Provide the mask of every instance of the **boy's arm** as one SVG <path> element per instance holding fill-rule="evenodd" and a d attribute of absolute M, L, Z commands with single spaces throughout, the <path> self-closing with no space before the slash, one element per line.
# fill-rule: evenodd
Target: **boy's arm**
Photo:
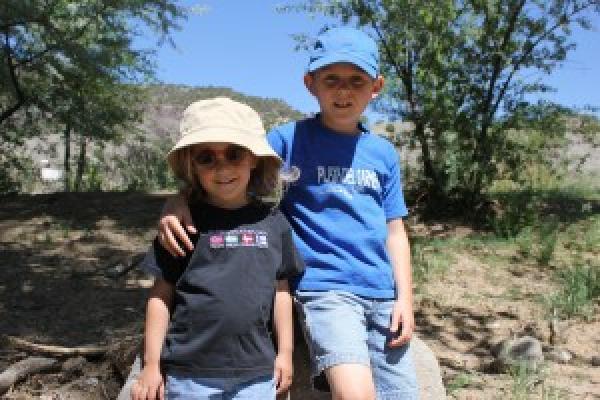
<path fill-rule="evenodd" d="M 160 356 L 170 317 L 170 311 L 173 300 L 174 286 L 163 279 L 156 279 L 154 284 L 150 292 L 147 303 L 145 329 L 144 344 L 144 366 L 137 380 L 132 387 L 131 392 L 131 397 L 133 400 L 160 399 L 164 399 L 164 383 L 160 368 Z"/>
<path fill-rule="evenodd" d="M 273 322 L 276 338 L 277 350 L 277 354 L 275 362 L 275 377 L 277 388 L 277 394 L 285 393 L 291 385 L 293 374 L 292 356 L 293 350 L 293 327 L 292 304 L 292 298 L 290 293 L 288 281 L 284 279 L 277 281 L 277 285 L 274 303 L 274 309 Z"/>
<path fill-rule="evenodd" d="M 408 342 L 412 335 L 414 328 L 413 299 L 412 286 L 412 275 L 410 257 L 410 249 L 407 235 L 401 218 L 396 218 L 388 221 L 387 225 L 388 231 L 388 235 L 386 244 L 392 266 L 396 289 L 396 299 L 392 313 L 390 329 L 395 334 L 400 327 L 399 337 L 391 340 L 389 344 L 392 347 L 400 346 Z"/>
<path fill-rule="evenodd" d="M 186 196 L 181 192 L 168 198 L 163 207 L 159 223 L 159 233 L 158 237 L 161 244 L 169 253 L 175 257 L 182 257 L 186 255 L 185 251 L 181 247 L 178 239 L 188 251 L 193 251 L 194 246 L 189 237 L 186 230 L 191 233 L 196 233 L 196 231 L 187 202 Z"/>

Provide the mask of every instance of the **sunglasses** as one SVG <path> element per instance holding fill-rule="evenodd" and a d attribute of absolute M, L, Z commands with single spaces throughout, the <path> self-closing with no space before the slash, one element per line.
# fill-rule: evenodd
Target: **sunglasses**
<path fill-rule="evenodd" d="M 246 148 L 236 145 L 228 145 L 223 152 L 216 152 L 210 149 L 202 149 L 195 154 L 192 159 L 197 165 L 203 168 L 215 168 L 220 159 L 220 161 L 230 165 L 239 165 L 247 156 L 249 152 Z"/>

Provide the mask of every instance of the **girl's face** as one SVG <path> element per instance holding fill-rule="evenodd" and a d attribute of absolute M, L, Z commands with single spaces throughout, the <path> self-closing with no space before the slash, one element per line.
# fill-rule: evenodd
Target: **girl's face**
<path fill-rule="evenodd" d="M 250 151 L 243 147 L 228 143 L 202 143 L 192 147 L 191 154 L 192 163 L 197 177 L 206 194 L 207 202 L 220 207 L 234 209 L 245 205 L 248 201 L 248 187 L 252 170 L 257 166 L 257 158 Z"/>

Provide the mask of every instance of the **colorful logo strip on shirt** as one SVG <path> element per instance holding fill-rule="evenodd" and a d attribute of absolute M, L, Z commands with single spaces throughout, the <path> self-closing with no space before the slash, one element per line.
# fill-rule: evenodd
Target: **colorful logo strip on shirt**
<path fill-rule="evenodd" d="M 268 248 L 268 243 L 267 234 L 265 231 L 243 230 L 244 231 L 236 230 L 235 231 L 217 232 L 209 234 L 209 244 L 211 248 L 224 248 L 247 247 L 253 247 Z"/>

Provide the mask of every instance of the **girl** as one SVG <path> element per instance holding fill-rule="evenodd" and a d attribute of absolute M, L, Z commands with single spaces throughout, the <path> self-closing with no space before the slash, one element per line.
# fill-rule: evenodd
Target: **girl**
<path fill-rule="evenodd" d="M 143 264 L 145 269 L 156 277 L 147 305 L 143 369 L 131 392 L 132 400 L 161 399 L 207 399 L 216 397 L 226 399 L 275 399 L 276 393 L 285 392 L 291 384 L 293 335 L 291 298 L 287 281 L 302 271 L 303 265 L 293 246 L 290 227 L 281 213 L 259 200 L 275 190 L 281 160 L 268 145 L 260 117 L 249 107 L 226 98 L 216 98 L 193 103 L 185 110 L 180 126 L 180 140 L 168 154 L 169 165 L 176 176 L 184 181 L 189 205 L 198 233 L 190 236 L 197 246 L 183 258 L 172 257 L 156 239 Z M 269 324 L 272 319 L 275 332 L 276 353 L 271 339 Z"/>

